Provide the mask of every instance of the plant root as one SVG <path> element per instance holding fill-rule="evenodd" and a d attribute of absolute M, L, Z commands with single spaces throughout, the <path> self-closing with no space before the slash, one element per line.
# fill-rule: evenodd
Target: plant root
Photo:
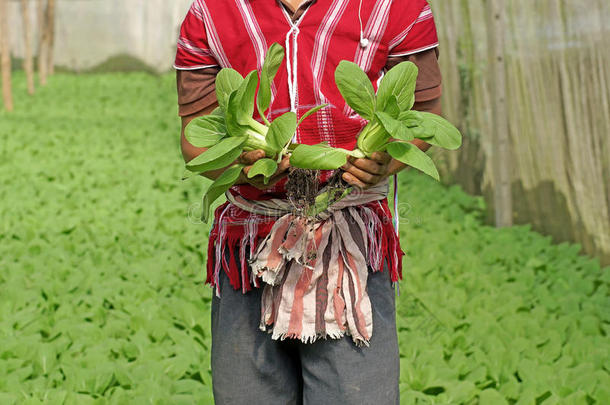
<path fill-rule="evenodd" d="M 319 190 L 319 171 L 317 170 L 302 169 L 298 168 L 290 168 L 288 178 L 286 185 L 287 196 L 298 216 L 303 216 L 315 203 L 315 199 Z"/>
<path fill-rule="evenodd" d="M 290 170 L 286 187 L 288 199 L 291 203 L 293 207 L 295 215 L 315 222 L 317 219 L 317 213 L 344 197 L 346 193 L 351 187 L 342 177 L 344 171 L 340 169 L 335 170 L 324 187 L 320 191 L 320 171 L 307 169 L 291 168 Z M 322 197 L 319 201 L 324 201 L 323 206 L 316 207 L 316 197 L 321 197 L 324 193 L 328 196 Z"/>

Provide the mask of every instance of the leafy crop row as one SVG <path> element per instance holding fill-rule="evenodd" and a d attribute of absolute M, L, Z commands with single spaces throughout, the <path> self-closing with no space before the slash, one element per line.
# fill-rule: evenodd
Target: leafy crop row
<path fill-rule="evenodd" d="M 482 225 L 483 201 L 464 194 L 458 186 L 443 188 L 423 176 L 407 176 L 400 208 L 407 223 L 401 230 L 401 241 L 406 251 L 406 274 L 402 286 L 402 299 L 398 300 L 399 334 L 402 367 L 401 388 L 403 403 L 476 404 L 610 404 L 610 342 L 607 337 L 610 332 L 610 268 L 601 269 L 598 261 L 578 255 L 579 246 L 564 243 L 557 245 L 525 226 L 498 229 Z"/>
<path fill-rule="evenodd" d="M 2 200 L 0 223 L 0 404 L 111 404 L 136 403 L 211 404 L 209 308 L 210 288 L 203 286 L 207 225 L 200 223 L 202 180 L 181 183 L 183 168 L 179 148 L 173 75 L 160 78 L 138 74 L 81 76 L 57 75 L 34 98 L 25 100 L 24 77 L 17 76 L 18 111 L 8 116 L 0 111 L 0 196 Z M 406 270 L 397 303 L 401 361 L 401 395 L 403 404 L 610 404 L 609 273 L 593 260 L 578 255 L 578 247 L 566 244 L 556 245 L 524 226 L 499 230 L 482 225 L 482 200 L 465 195 L 458 187 L 444 187 L 423 175 L 408 172 L 402 176 L 400 216 Z"/>

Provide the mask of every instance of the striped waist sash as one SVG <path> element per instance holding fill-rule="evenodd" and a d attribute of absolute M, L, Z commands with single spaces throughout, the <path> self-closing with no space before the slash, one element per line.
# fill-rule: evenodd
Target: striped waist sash
<path fill-rule="evenodd" d="M 346 334 L 350 335 L 357 346 L 368 345 L 372 334 L 372 314 L 371 305 L 366 289 L 369 265 L 374 269 L 380 268 L 379 242 L 375 237 L 381 227 L 381 221 L 377 215 L 362 204 L 385 199 L 388 194 L 388 181 L 384 182 L 366 190 L 356 189 L 341 200 L 335 203 L 320 216 L 321 220 L 315 222 L 295 215 L 289 202 L 281 199 L 254 201 L 227 193 L 228 200 L 240 208 L 257 214 L 278 217 L 271 231 L 259 245 L 249 260 L 252 270 L 252 278 L 259 278 L 265 283 L 262 296 L 260 329 L 271 333 L 273 339 L 295 338 L 309 344 L 319 338 L 340 338 Z"/>

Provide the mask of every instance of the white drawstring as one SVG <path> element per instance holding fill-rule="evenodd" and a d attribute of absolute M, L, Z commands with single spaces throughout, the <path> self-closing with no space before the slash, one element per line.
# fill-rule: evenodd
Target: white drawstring
<path fill-rule="evenodd" d="M 297 25 L 293 24 L 289 17 L 288 20 L 291 27 L 286 36 L 286 65 L 288 77 L 288 82 L 290 102 L 290 111 L 297 113 L 297 78 L 298 36 L 300 31 Z M 358 14 L 360 26 L 360 43 L 361 47 L 366 48 L 369 44 L 369 40 L 364 37 L 363 27 L 361 15 L 362 0 L 359 1 L 359 10 Z M 292 38 L 292 46 L 291 43 L 291 36 Z"/>
<path fill-rule="evenodd" d="M 286 60 L 286 65 L 288 76 L 288 83 L 291 108 L 290 111 L 297 113 L 296 105 L 297 91 L 297 61 L 298 45 L 297 38 L 300 31 L 296 25 L 292 25 L 286 36 L 286 51 L 287 55 Z M 292 47 L 291 44 L 291 36 L 292 38 Z"/>
<path fill-rule="evenodd" d="M 362 4 L 362 0 L 360 0 L 359 5 L 358 13 L 360 28 L 360 45 L 362 48 L 366 48 L 369 44 L 369 40 L 366 38 L 364 38 L 363 27 L 361 15 Z"/>

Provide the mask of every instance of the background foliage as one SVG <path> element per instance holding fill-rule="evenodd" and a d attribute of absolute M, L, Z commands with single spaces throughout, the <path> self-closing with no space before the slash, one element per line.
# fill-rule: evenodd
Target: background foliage
<path fill-rule="evenodd" d="M 179 150 L 174 76 L 125 74 L 77 76 L 58 74 L 33 98 L 25 100 L 25 79 L 17 74 L 15 113 L 0 113 L 0 403 L 104 404 L 134 403 L 211 404 L 209 315 L 210 289 L 202 284 L 208 227 L 197 222 L 204 179 L 180 182 L 183 166 Z M 446 404 L 604 404 L 610 402 L 609 273 L 597 261 L 578 255 L 578 245 L 556 244 L 523 226 L 499 230 L 482 224 L 485 206 L 481 199 L 468 196 L 457 186 L 447 188 L 415 172 L 402 175 L 400 204 L 402 246 L 406 252 L 405 273 L 397 306 L 401 357 L 401 403 Z"/>

